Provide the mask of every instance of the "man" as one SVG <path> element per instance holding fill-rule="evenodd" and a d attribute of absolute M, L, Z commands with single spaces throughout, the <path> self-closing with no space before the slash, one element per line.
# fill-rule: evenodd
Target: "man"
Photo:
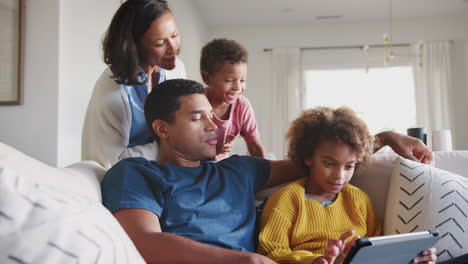
<path fill-rule="evenodd" d="M 300 178 L 304 173 L 290 161 L 270 161 L 253 157 L 234 156 L 217 163 L 206 161 L 215 156 L 216 136 L 215 131 L 217 127 L 211 120 L 213 114 L 211 106 L 204 94 L 203 86 L 193 81 L 177 79 L 159 84 L 147 97 L 145 105 L 145 116 L 148 123 L 152 128 L 159 146 L 158 161 L 151 161 L 141 158 L 131 158 L 120 161 L 108 171 L 102 183 L 103 203 L 114 215 L 129 235 L 139 251 L 147 262 L 168 263 L 275 263 L 269 259 L 255 253 L 254 242 L 255 210 L 254 195 L 257 190 Z M 409 148 L 417 150 L 407 152 L 416 153 L 418 159 L 431 159 L 431 152 L 419 151 L 424 148 L 420 142 L 404 136 L 397 138 L 401 141 L 397 144 L 394 136 L 386 134 L 379 138 L 385 143 L 390 138 L 395 145 L 402 146 L 408 143 L 412 144 Z M 432 251 L 427 255 L 419 259 L 426 261 L 436 258 Z"/>

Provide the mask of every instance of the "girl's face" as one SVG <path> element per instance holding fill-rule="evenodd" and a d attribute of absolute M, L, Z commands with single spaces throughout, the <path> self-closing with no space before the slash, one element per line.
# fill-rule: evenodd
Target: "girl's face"
<path fill-rule="evenodd" d="M 352 178 L 357 160 L 357 158 L 350 146 L 334 141 L 326 141 L 319 144 L 311 157 L 304 160 L 309 169 L 308 190 L 313 192 L 308 194 L 323 198 L 324 201 L 331 201 L 335 199 L 337 195 L 346 185 Z"/>
<path fill-rule="evenodd" d="M 240 95 L 244 92 L 246 88 L 247 70 L 247 64 L 243 62 L 233 63 L 235 64 L 225 62 L 221 68 L 214 73 L 210 74 L 206 73 L 202 73 L 205 83 L 210 87 L 209 92 L 213 99 L 217 101 L 217 103 L 222 103 L 231 104 L 235 102 Z"/>
<path fill-rule="evenodd" d="M 167 70 L 171 70 L 175 68 L 176 59 L 176 55 L 178 55 L 180 47 L 180 39 L 178 30 L 173 16 L 171 12 L 166 11 L 162 16 L 152 22 L 148 30 L 143 35 L 140 40 L 139 47 L 139 53 L 144 65 L 140 65 L 152 67 L 157 66 Z"/>

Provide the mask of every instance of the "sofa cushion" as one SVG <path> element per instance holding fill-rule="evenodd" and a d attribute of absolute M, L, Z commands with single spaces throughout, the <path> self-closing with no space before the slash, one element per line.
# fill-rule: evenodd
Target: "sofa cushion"
<path fill-rule="evenodd" d="M 82 162 L 77 163 L 65 168 L 57 168 L 50 166 L 30 157 L 19 151 L 5 144 L 0 143 L 0 166 L 7 167 L 14 170 L 20 176 L 31 179 L 39 183 L 54 186 L 58 189 L 90 198 L 97 202 L 101 202 L 101 195 L 99 181 L 105 173 L 105 169 L 96 162 L 92 161 Z"/>
<path fill-rule="evenodd" d="M 403 159 L 397 158 L 390 182 L 384 221 L 384 234 L 405 233 L 426 230 L 438 230 L 443 238 L 435 245 L 438 250 L 437 254 L 441 261 L 465 254 L 468 250 L 468 178 L 426 165 Z"/>
<path fill-rule="evenodd" d="M 91 198 L 67 191 L 59 190 L 48 185 L 38 183 L 19 174 L 13 169 L 3 166 L 0 170 L 0 263 L 145 263 L 123 229 L 109 211 Z"/>
<path fill-rule="evenodd" d="M 468 151 L 463 151 L 457 150 L 459 151 L 438 151 L 434 152 L 434 166 L 437 168 L 461 175 L 468 178 Z"/>
<path fill-rule="evenodd" d="M 373 154 L 367 168 L 353 176 L 350 182 L 352 184 L 366 192 L 372 200 L 377 216 L 380 221 L 383 221 L 384 216 L 389 184 L 393 168 L 393 165 L 398 156 L 394 154 Z"/>

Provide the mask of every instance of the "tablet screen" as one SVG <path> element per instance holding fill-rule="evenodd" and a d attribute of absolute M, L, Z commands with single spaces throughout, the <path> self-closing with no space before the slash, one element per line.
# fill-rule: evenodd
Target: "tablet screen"
<path fill-rule="evenodd" d="M 425 231 L 421 232 L 409 233 L 404 234 L 392 235 L 358 239 L 346 258 L 344 264 L 372 264 L 376 263 L 383 264 L 408 263 L 420 253 L 425 250 L 431 247 L 442 237 L 438 236 L 438 232 L 430 231 Z"/>

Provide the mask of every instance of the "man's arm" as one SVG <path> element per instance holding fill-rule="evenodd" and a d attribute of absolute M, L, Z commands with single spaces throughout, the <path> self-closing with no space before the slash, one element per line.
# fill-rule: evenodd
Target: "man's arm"
<path fill-rule="evenodd" d="M 270 173 L 266 183 L 261 188 L 264 189 L 272 187 L 280 184 L 285 183 L 292 181 L 297 180 L 306 176 L 304 169 L 290 160 L 270 160 Z"/>
<path fill-rule="evenodd" d="M 115 217 L 127 233 L 146 262 L 149 263 L 169 263 L 173 264 L 180 263 L 191 263 L 195 264 L 200 263 L 241 263 L 270 264 L 275 263 L 271 260 L 258 254 L 218 248 L 206 245 L 178 235 L 162 232 L 159 219 L 154 213 L 143 209 L 122 209 L 113 213 Z"/>
<path fill-rule="evenodd" d="M 390 131 L 383 132 L 376 135 L 376 142 L 374 151 L 378 150 L 384 146 L 388 145 L 398 154 L 405 158 L 424 163 L 430 163 L 433 158 L 433 154 L 424 144 L 421 140 L 405 135 Z M 281 160 L 277 161 L 270 161 L 271 168 L 269 178 L 262 188 L 263 189 L 302 178 L 306 175 L 304 169 L 290 160 Z"/>
<path fill-rule="evenodd" d="M 386 131 L 388 132 L 383 132 L 376 135 L 376 142 L 374 150 L 375 152 L 384 146 L 388 145 L 398 154 L 407 159 L 427 164 L 431 162 L 433 158 L 433 153 L 426 147 L 422 141 L 416 138 L 412 137 L 402 134 L 390 131 Z"/>

